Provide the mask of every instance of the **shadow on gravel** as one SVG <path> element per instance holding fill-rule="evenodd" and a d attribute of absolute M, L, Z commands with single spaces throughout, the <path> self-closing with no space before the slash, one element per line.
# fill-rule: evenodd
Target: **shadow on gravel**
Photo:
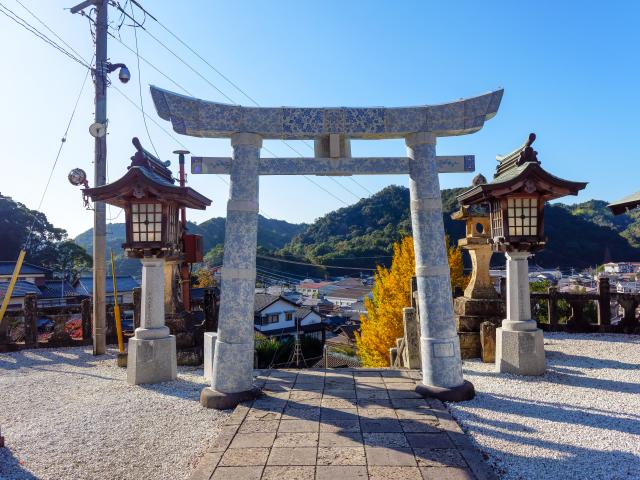
<path fill-rule="evenodd" d="M 39 478 L 23 468 L 18 458 L 16 458 L 8 447 L 0 448 L 0 479 L 23 480 L 38 480 Z"/>

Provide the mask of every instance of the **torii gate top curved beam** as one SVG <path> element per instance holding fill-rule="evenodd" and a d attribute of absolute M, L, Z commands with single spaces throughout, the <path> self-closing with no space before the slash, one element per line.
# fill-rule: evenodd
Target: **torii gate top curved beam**
<path fill-rule="evenodd" d="M 430 132 L 437 136 L 448 136 L 469 134 L 480 130 L 485 122 L 495 115 L 502 99 L 503 88 L 475 97 L 438 105 L 392 108 L 377 107 L 359 108 L 343 107 L 335 108 L 247 107 L 206 101 L 174 93 L 151 85 L 151 93 L 159 117 L 172 122 L 173 129 L 178 133 L 198 137 L 229 137 L 238 132 L 255 133 L 266 139 L 311 139 L 331 134 L 339 134 L 349 138 L 375 139 L 388 138 L 401 138 L 415 132 Z"/>

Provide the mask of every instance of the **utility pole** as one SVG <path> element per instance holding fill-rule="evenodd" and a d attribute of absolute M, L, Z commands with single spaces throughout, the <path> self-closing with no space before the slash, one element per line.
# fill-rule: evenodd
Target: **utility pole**
<path fill-rule="evenodd" d="M 106 136 L 107 130 L 107 91 L 108 83 L 107 74 L 120 67 L 120 81 L 126 83 L 130 77 L 130 73 L 124 64 L 112 64 L 108 62 L 107 53 L 108 25 L 108 0 L 87 0 L 70 9 L 73 14 L 81 12 L 88 7 L 93 7 L 96 13 L 95 26 L 95 57 L 96 65 L 94 70 L 95 102 L 95 122 L 90 128 L 91 135 L 95 137 L 94 164 L 94 188 L 106 184 L 106 170 L 107 148 Z M 106 317 L 105 296 L 106 274 L 106 206 L 104 202 L 94 202 L 93 258 L 93 355 L 102 355 L 106 353 Z"/>

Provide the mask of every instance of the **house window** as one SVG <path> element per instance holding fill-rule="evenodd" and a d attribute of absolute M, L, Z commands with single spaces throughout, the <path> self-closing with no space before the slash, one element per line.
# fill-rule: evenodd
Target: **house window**
<path fill-rule="evenodd" d="M 533 236 L 537 235 L 537 198 L 508 198 L 508 223 L 510 236 Z"/>
<path fill-rule="evenodd" d="M 162 224 L 162 205 L 158 203 L 133 203 L 131 207 L 132 211 L 131 221 L 132 229 L 132 242 L 161 242 Z"/>
<path fill-rule="evenodd" d="M 502 216 L 501 203 L 499 200 L 494 200 L 491 210 L 491 225 L 493 237 L 497 238 L 504 236 L 503 227 L 503 220 Z"/>
<path fill-rule="evenodd" d="M 267 322 L 265 322 L 269 324 L 274 323 L 278 323 L 279 319 L 279 315 L 277 314 L 272 314 L 267 316 Z"/>
<path fill-rule="evenodd" d="M 286 312 L 285 316 L 285 320 L 288 321 L 292 321 L 293 319 L 293 313 L 291 312 Z"/>

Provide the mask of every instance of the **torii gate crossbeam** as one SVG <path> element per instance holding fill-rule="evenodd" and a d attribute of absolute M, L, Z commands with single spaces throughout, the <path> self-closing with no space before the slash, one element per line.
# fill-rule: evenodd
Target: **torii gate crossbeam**
<path fill-rule="evenodd" d="M 294 175 L 409 174 L 410 204 L 415 255 L 421 337 L 422 383 L 416 391 L 450 401 L 473 398 L 473 386 L 463 379 L 458 338 L 454 321 L 438 172 L 473 171 L 473 156 L 437 157 L 435 145 L 437 137 L 469 134 L 477 131 L 497 112 L 503 93 L 501 89 L 480 96 L 441 105 L 398 108 L 255 108 L 209 102 L 151 87 L 151 93 L 160 118 L 171 121 L 175 132 L 192 136 L 214 138 L 231 138 L 233 157 L 192 157 L 192 173 L 228 173 L 231 180 L 226 222 L 219 319 L 211 386 L 204 389 L 201 395 L 203 405 L 214 408 L 228 408 L 255 395 L 253 384 L 254 335 L 253 330 L 259 175 Z M 349 142 L 351 138 L 371 139 L 405 138 L 407 157 L 351 158 Z M 316 158 L 259 158 L 263 139 L 314 139 Z"/>

